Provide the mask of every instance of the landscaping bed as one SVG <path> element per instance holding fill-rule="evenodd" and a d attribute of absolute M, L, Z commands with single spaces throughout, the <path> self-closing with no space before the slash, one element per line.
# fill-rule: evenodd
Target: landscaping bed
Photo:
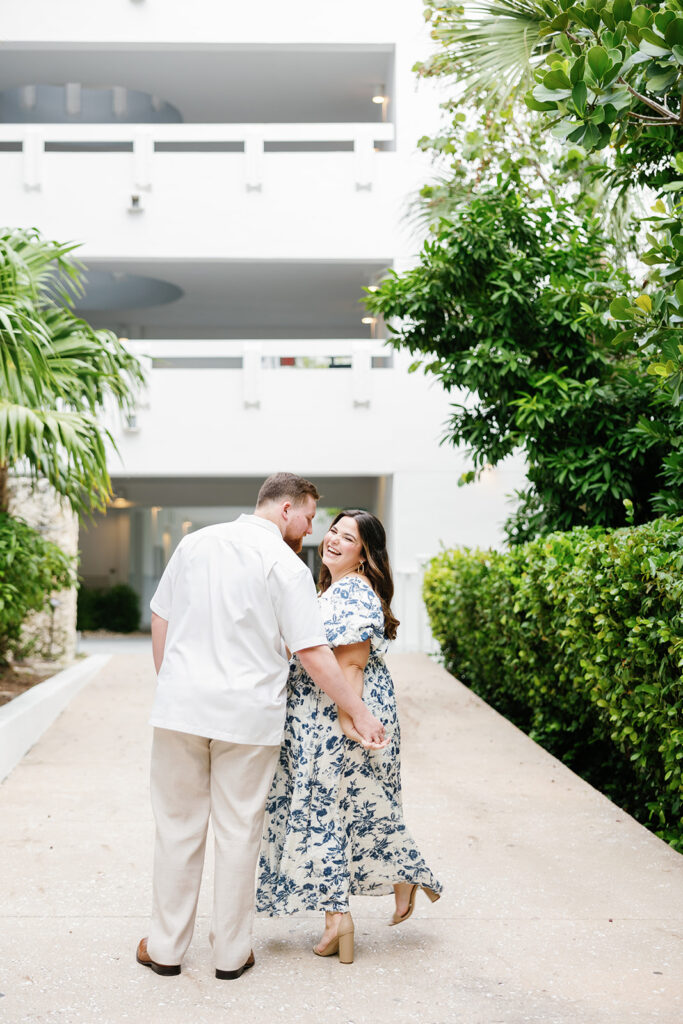
<path fill-rule="evenodd" d="M 33 687 L 51 677 L 57 669 L 49 671 L 36 671 L 27 667 L 18 668 L 13 666 L 0 667 L 0 706 L 4 705 Z"/>

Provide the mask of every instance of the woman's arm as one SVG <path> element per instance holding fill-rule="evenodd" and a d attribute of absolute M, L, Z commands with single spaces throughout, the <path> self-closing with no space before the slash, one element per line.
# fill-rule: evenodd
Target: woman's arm
<path fill-rule="evenodd" d="M 363 691 L 364 670 L 370 654 L 370 641 L 366 640 L 360 643 L 345 645 L 333 648 L 333 652 L 342 671 L 350 687 L 362 699 Z M 345 735 L 356 742 L 362 742 L 362 738 L 354 726 L 351 717 L 339 707 L 337 707 L 340 725 Z"/>

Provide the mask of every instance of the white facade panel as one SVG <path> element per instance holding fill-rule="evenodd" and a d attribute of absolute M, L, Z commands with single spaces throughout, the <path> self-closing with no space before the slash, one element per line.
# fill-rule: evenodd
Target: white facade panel
<path fill-rule="evenodd" d="M 151 43 L 158 45 L 180 45 L 225 42 L 245 44 L 284 43 L 336 44 L 341 42 L 368 43 L 386 42 L 407 26 L 414 31 L 421 23 L 421 4 L 410 0 L 346 0 L 343 6 L 311 0 L 299 0 L 294 4 L 283 4 L 277 0 L 264 0 L 254 5 L 212 0 L 195 0 L 190 6 L 183 0 L 98 0 L 97 4 L 89 0 L 22 0 L 21 4 L 6 4 L 3 13 L 3 38 L 9 41 L 28 40 L 90 44 Z"/>
<path fill-rule="evenodd" d="M 193 259 L 202 258 L 245 259 L 386 259 L 403 246 L 406 176 L 395 153 L 373 151 L 360 166 L 355 152 L 264 153 L 257 173 L 250 170 L 246 153 L 148 153 L 144 162 L 133 152 L 42 152 L 40 126 L 31 126 L 27 152 L 5 153 L 0 161 L 1 210 L 5 221 L 10 213 L 14 223 L 38 224 L 49 237 L 84 240 L 84 256 Z M 0 140 L 19 133 L 0 125 Z M 104 134 L 134 138 L 119 127 Z M 78 126 L 79 132 L 59 132 L 64 136 L 83 134 L 86 126 Z M 42 137 L 55 139 L 54 129 Z M 229 126 L 234 135 L 247 135 Z M 329 135 L 336 126 L 326 126 Z"/>

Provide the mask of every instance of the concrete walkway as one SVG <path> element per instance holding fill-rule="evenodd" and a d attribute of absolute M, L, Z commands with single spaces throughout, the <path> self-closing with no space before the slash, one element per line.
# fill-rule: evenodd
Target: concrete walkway
<path fill-rule="evenodd" d="M 316 915 L 256 920 L 256 968 L 234 983 L 214 979 L 207 938 L 210 873 L 205 882 L 195 936 L 180 978 L 160 978 L 134 963 L 135 946 L 147 929 L 153 830 L 146 787 L 150 736 L 145 722 L 154 685 L 150 659 L 146 654 L 116 655 L 76 699 L 0 788 L 0 992 L 0 1020 L 13 1024 L 188 1024 L 302 1022 L 321 1024 L 652 1024 L 680 1024 L 683 1019 L 683 859 L 554 760 L 423 655 L 399 655 L 390 660 L 398 684 L 404 743 L 404 803 L 408 824 L 447 891 L 433 906 L 421 894 L 411 921 L 390 930 L 391 898 L 357 898 L 352 906 L 356 927 L 357 962 L 348 967 L 310 953 L 321 927 Z"/>

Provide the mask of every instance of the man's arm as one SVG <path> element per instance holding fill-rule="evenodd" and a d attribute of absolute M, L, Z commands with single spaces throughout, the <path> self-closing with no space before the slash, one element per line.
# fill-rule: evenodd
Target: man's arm
<path fill-rule="evenodd" d="M 348 683 L 334 655 L 328 646 L 322 645 L 297 651 L 301 664 L 314 681 L 337 705 L 341 710 L 349 715 L 365 746 L 378 749 L 386 745 L 384 737 L 384 725 L 372 715 L 360 697 Z"/>
<path fill-rule="evenodd" d="M 370 640 L 357 643 L 337 646 L 333 650 L 336 659 L 354 693 L 361 697 L 363 696 L 364 680 L 364 672 L 370 653 Z M 338 707 L 338 717 L 341 728 L 347 737 L 357 742 L 363 742 L 349 715 Z"/>
<path fill-rule="evenodd" d="M 152 646 L 154 664 L 157 675 L 159 673 L 163 659 L 168 626 L 168 621 L 156 613 L 152 612 L 151 624 Z"/>

